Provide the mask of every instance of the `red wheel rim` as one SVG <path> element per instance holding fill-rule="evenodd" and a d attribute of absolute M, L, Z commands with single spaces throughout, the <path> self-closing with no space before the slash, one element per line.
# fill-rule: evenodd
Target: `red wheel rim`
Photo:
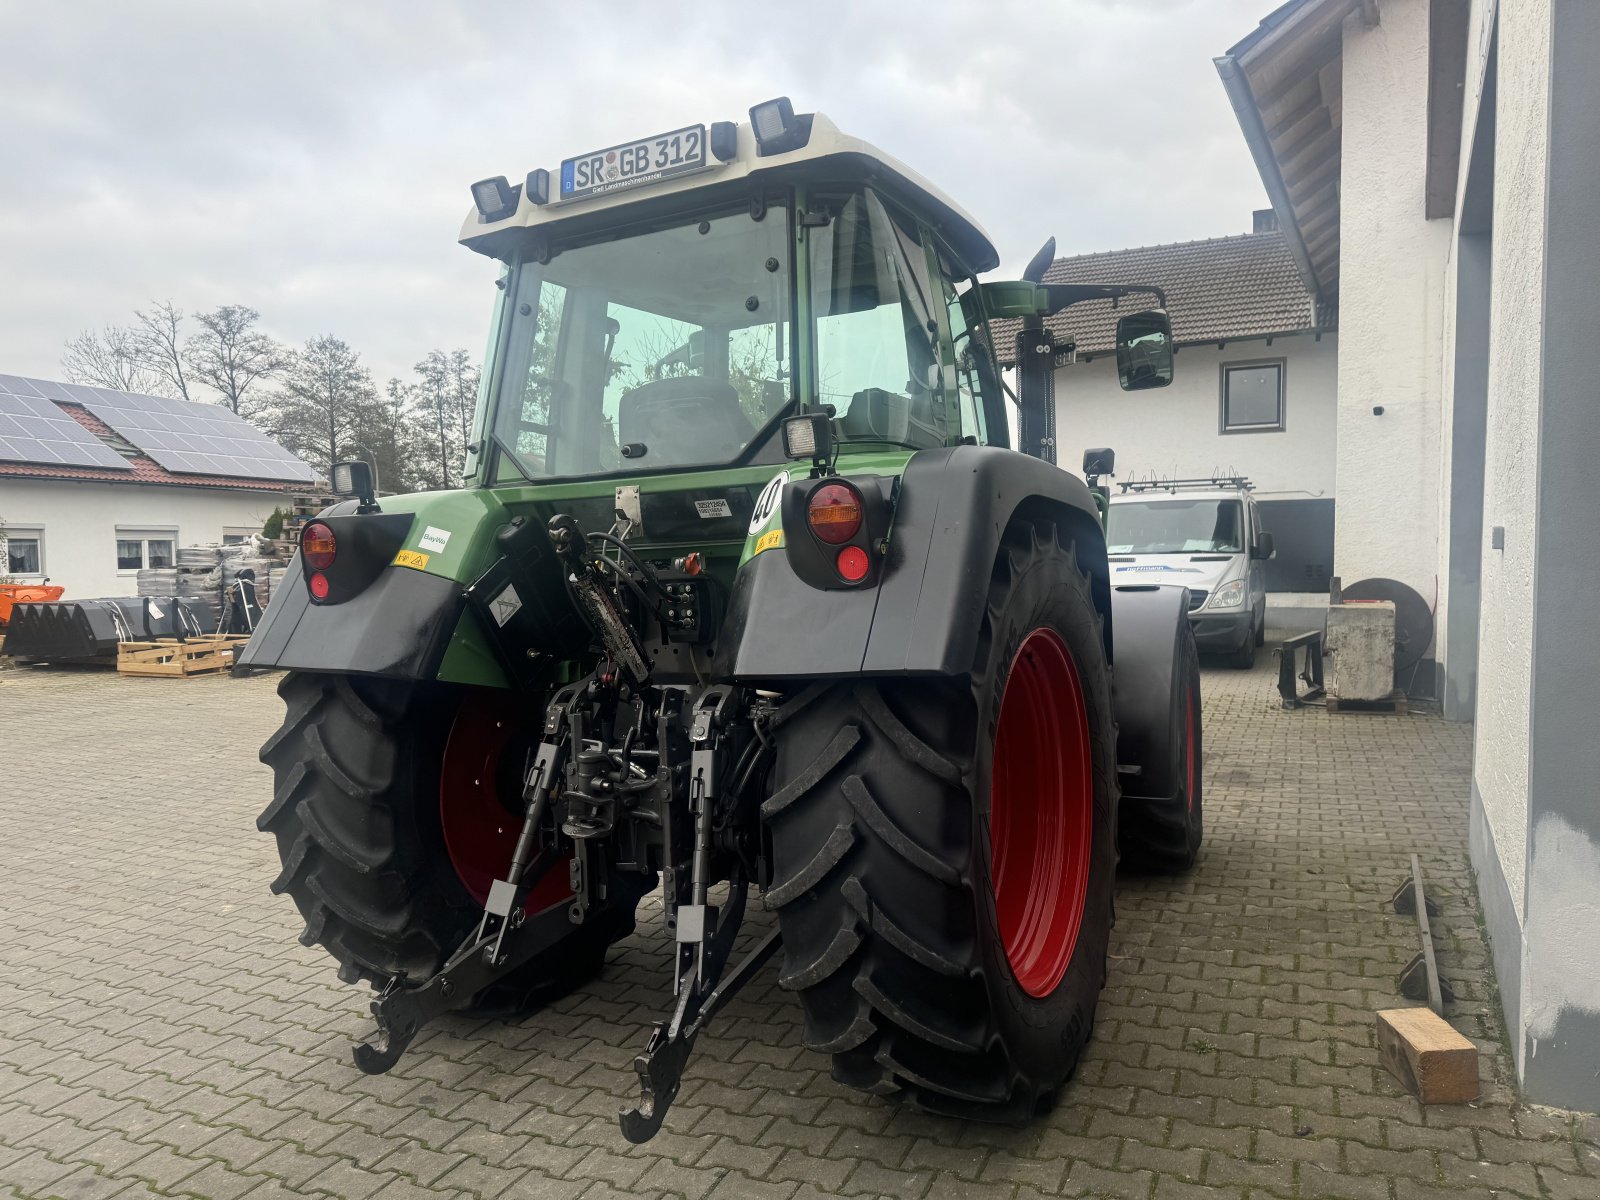
<path fill-rule="evenodd" d="M 997 914 L 1006 958 L 1023 991 L 1036 998 L 1047 996 L 1058 986 L 1073 957 L 1086 905 L 1093 826 L 1093 785 L 1088 720 L 1081 682 L 1071 655 L 1058 633 L 1041 627 L 1028 635 L 1014 657 L 1002 700 L 995 742 L 990 801 L 991 864 Z"/>
<path fill-rule="evenodd" d="M 1185 750 L 1186 808 L 1192 813 L 1194 803 L 1197 773 L 1196 743 L 1198 730 L 1197 725 L 1197 708 L 1194 688 L 1190 685 L 1186 690 Z"/>
<path fill-rule="evenodd" d="M 531 739 L 527 732 L 519 733 L 507 716 L 506 693 L 471 692 L 463 700 L 448 734 L 440 774 L 440 818 L 447 853 L 461 883 L 480 904 L 486 902 L 493 880 L 506 876 L 522 823 L 519 777 Z M 523 909 L 531 914 L 571 895 L 566 870 L 550 870 L 533 887 Z"/>

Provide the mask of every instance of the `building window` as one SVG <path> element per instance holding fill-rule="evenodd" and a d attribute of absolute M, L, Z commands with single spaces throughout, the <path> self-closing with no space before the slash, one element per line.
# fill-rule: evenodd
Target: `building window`
<path fill-rule="evenodd" d="M 119 527 L 116 531 L 116 561 L 118 571 L 135 571 L 140 569 L 173 567 L 175 561 L 174 550 L 177 534 L 176 529 L 131 529 Z"/>
<path fill-rule="evenodd" d="M 1284 398 L 1286 367 L 1284 359 L 1259 362 L 1223 364 L 1221 368 L 1221 408 L 1220 431 L 1224 433 L 1279 431 L 1284 429 Z"/>
<path fill-rule="evenodd" d="M 225 527 L 222 536 L 222 545 L 229 545 L 240 544 L 249 540 L 257 534 L 260 530 L 240 527 Z"/>
<path fill-rule="evenodd" d="M 14 577 L 42 576 L 44 572 L 43 528 L 25 528 L 12 526 L 0 535 L 0 545 L 4 551 L 3 568 L 0 573 Z"/>

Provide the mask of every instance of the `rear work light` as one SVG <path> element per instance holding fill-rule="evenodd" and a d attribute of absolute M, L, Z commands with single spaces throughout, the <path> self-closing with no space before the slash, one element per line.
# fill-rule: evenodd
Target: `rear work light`
<path fill-rule="evenodd" d="M 854 487 L 844 483 L 830 483 L 817 488 L 810 497 L 807 508 L 807 519 L 809 526 L 818 539 L 830 545 L 838 545 L 850 541 L 861 528 L 863 517 L 862 497 Z"/>
<path fill-rule="evenodd" d="M 307 566 L 314 571 L 324 571 L 333 564 L 337 550 L 337 541 L 331 528 L 321 521 L 312 521 L 306 525 L 302 531 L 300 542 L 301 552 Z"/>

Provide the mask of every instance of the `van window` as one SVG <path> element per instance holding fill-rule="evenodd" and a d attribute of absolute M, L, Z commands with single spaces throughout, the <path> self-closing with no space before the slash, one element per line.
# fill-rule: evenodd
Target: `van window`
<path fill-rule="evenodd" d="M 1238 500 L 1190 499 L 1164 499 L 1111 504 L 1107 520 L 1108 552 L 1119 554 L 1202 553 L 1239 553 L 1242 549 L 1243 515 Z"/>

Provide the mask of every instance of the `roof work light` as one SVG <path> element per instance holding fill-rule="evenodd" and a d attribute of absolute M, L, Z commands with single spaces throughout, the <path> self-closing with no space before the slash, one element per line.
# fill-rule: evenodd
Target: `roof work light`
<path fill-rule="evenodd" d="M 756 105 L 750 109 L 751 122 L 757 143 L 758 155 L 763 156 L 787 152 L 804 146 L 809 139 L 810 127 L 810 114 L 798 118 L 788 97 L 779 97 Z"/>
<path fill-rule="evenodd" d="M 505 176 L 499 176 L 482 180 L 471 185 L 472 196 L 481 222 L 486 223 L 501 220 L 511 215 L 516 209 L 520 188 L 512 187 Z"/>

